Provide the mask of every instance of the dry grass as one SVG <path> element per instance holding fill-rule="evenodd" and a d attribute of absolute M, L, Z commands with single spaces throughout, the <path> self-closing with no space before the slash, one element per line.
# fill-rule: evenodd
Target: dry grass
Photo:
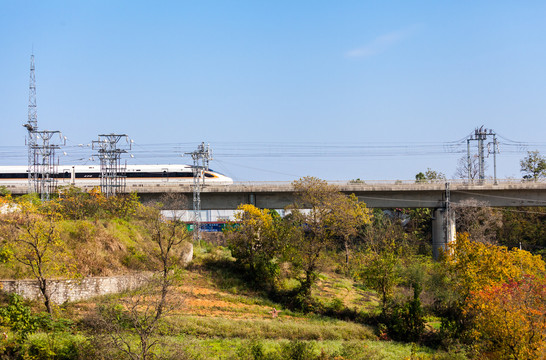
<path fill-rule="evenodd" d="M 367 291 L 357 287 L 357 284 L 352 280 L 335 273 L 327 273 L 320 276 L 315 286 L 314 291 L 316 298 L 326 304 L 334 300 L 340 300 L 346 308 L 357 309 L 361 311 L 368 312 L 375 310 L 379 302 L 376 293 L 372 291 Z"/>
<path fill-rule="evenodd" d="M 154 259 L 148 255 L 152 252 L 150 242 L 146 239 L 140 226 L 135 222 L 131 223 L 119 220 L 66 220 L 59 223 L 62 241 L 66 244 L 69 256 L 69 261 L 73 263 L 79 275 L 84 276 L 107 276 L 125 274 L 132 271 L 147 270 L 153 266 Z M 30 269 L 13 261 L 5 264 L 0 263 L 0 278 L 7 279 L 14 279 L 33 278 Z"/>

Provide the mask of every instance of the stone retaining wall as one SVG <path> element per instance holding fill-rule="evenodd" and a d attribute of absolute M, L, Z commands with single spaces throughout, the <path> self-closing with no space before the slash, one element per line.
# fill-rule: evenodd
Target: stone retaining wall
<path fill-rule="evenodd" d="M 62 304 L 68 302 L 83 300 L 98 296 L 123 292 L 129 290 L 133 290 L 145 284 L 151 277 L 151 273 L 139 273 L 137 274 L 107 277 L 88 277 L 80 279 L 56 280 L 48 280 L 48 286 L 52 302 L 58 304 Z M 0 280 L 0 285 L 3 291 L 9 293 L 15 293 L 27 299 L 34 300 L 42 300 L 42 295 L 39 289 L 37 280 Z"/>
<path fill-rule="evenodd" d="M 87 277 L 80 279 L 64 279 L 48 280 L 48 287 L 52 302 L 56 304 L 61 304 L 68 302 L 83 300 L 103 295 L 119 293 L 124 291 L 133 290 L 146 284 L 153 274 L 150 272 L 141 272 L 136 274 L 106 277 Z M 38 280 L 0 280 L 0 290 L 9 293 L 15 293 L 27 299 L 41 301 L 43 298 L 38 286 Z M 185 267 L 190 263 L 193 257 L 193 244 L 189 243 L 182 251 L 180 255 L 180 264 Z"/>

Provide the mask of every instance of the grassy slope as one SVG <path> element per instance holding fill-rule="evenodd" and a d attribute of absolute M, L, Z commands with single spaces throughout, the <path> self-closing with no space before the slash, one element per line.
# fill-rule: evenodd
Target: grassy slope
<path fill-rule="evenodd" d="M 153 260 L 147 255 L 151 251 L 149 242 L 142 234 L 141 227 L 138 222 L 129 222 L 119 219 L 112 220 L 65 220 L 60 222 L 59 227 L 61 238 L 66 245 L 69 256 L 62 260 L 73 263 L 80 276 L 104 276 L 124 274 L 132 271 L 145 270 L 153 266 Z M 7 279 L 16 278 L 14 279 L 33 278 L 29 268 L 22 265 L 15 260 L 5 264 L 0 262 L 0 278 Z M 61 273 L 57 277 L 63 277 Z M 55 266 L 53 261 L 51 265 Z"/>
<path fill-rule="evenodd" d="M 298 340 L 312 342 L 317 355 L 322 350 L 330 354 L 337 352 L 351 359 L 404 359 L 416 354 L 428 358 L 431 350 L 404 344 L 377 340 L 374 329 L 365 325 L 323 317 L 292 312 L 254 292 L 232 270 L 218 266 L 207 266 L 212 260 L 224 258 L 226 253 L 206 251 L 196 247 L 196 261 L 184 274 L 182 284 L 173 289 L 170 303 L 172 310 L 165 319 L 165 325 L 162 331 L 162 342 L 184 349 L 192 358 L 205 359 L 235 359 L 242 346 L 247 346 L 250 341 L 260 340 L 266 351 L 271 351 L 291 341 Z M 79 270 L 82 275 L 110 275 L 145 269 L 152 265 L 149 243 L 141 236 L 139 224 L 130 224 L 121 220 L 102 221 L 65 221 L 62 225 L 62 236 L 68 247 Z M 340 305 L 347 308 L 362 311 L 373 311 L 377 305 L 376 296 L 355 286 L 351 280 L 334 274 L 322 274 L 313 292 L 322 303 Z M 93 312 L 99 299 L 66 305 L 63 316 L 78 320 Z M 20 278 L 28 276 L 26 269 L 0 265 L 0 277 Z M 106 299 L 115 303 L 126 294 Z M 281 311 L 277 317 L 272 316 L 273 307 Z M 35 308 L 40 308 L 41 304 L 35 304 Z"/>
<path fill-rule="evenodd" d="M 317 355 L 322 351 L 328 354 L 344 354 L 343 359 L 404 359 L 416 355 L 426 358 L 431 358 L 432 350 L 405 344 L 378 340 L 373 328 L 365 325 L 309 314 L 295 313 L 249 289 L 242 279 L 232 274 L 231 269 L 207 265 L 212 254 L 199 254 L 200 249 L 196 248 L 197 258 L 192 266 L 184 273 L 181 284 L 172 290 L 170 301 L 171 310 L 165 319 L 165 324 L 162 328 L 162 342 L 184 350 L 191 358 L 202 359 L 237 359 L 242 347 L 248 348 L 251 341 L 259 341 L 266 351 L 275 351 L 292 341 L 299 340 L 312 343 Z M 350 280 L 334 274 L 322 275 L 314 292 L 320 300 L 326 304 L 336 298 L 342 299 L 345 306 L 358 309 L 371 309 L 377 304 L 377 299 L 372 293 L 359 289 Z M 71 304 L 67 310 L 76 318 L 80 318 L 93 309 L 95 305 L 93 301 Z M 273 309 L 281 310 L 276 318 L 270 313 Z"/>

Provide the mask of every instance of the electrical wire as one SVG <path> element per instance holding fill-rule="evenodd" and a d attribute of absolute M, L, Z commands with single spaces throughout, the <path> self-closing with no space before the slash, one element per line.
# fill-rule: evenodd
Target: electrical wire
<path fill-rule="evenodd" d="M 332 143 L 306 142 L 238 142 L 219 141 L 214 143 L 214 154 L 216 158 L 281 158 L 285 160 L 305 158 L 309 159 L 342 158 L 375 158 L 379 159 L 387 157 L 443 157 L 467 153 L 467 136 L 454 141 L 442 142 L 424 142 L 390 143 L 383 142 L 369 143 L 354 142 Z M 147 161 L 156 163 L 161 162 L 181 162 L 184 157 L 184 153 L 192 150 L 195 146 L 195 142 L 161 143 L 142 144 L 134 142 L 131 150 L 127 150 L 138 162 Z M 68 153 L 61 161 L 78 163 L 92 161 L 95 152 L 89 144 L 75 144 L 69 140 L 67 146 L 62 147 L 62 151 Z M 528 143 L 515 141 L 497 134 L 498 138 L 502 140 L 499 144 L 501 154 L 506 155 L 521 154 L 527 152 L 529 148 L 546 149 L 546 143 Z M 0 163 L 11 162 L 25 163 L 28 156 L 28 149 L 23 146 L 0 146 Z"/>

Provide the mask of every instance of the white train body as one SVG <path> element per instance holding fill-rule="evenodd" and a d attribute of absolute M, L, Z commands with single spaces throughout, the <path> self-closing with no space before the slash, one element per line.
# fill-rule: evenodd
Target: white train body
<path fill-rule="evenodd" d="M 193 184 L 193 176 L 192 167 L 188 165 L 178 164 L 173 165 L 127 165 L 125 174 L 127 185 L 136 184 L 153 184 L 158 183 L 189 184 Z M 96 165 L 57 165 L 57 173 L 53 176 L 57 181 L 58 186 L 68 185 L 83 186 L 96 186 L 100 185 L 100 166 Z M 7 186 L 14 185 L 19 186 L 28 184 L 28 166 L 0 166 L 0 186 Z M 208 170 L 204 172 L 205 180 L 205 184 L 214 185 L 228 185 L 233 183 L 233 179 L 212 170 Z"/>

